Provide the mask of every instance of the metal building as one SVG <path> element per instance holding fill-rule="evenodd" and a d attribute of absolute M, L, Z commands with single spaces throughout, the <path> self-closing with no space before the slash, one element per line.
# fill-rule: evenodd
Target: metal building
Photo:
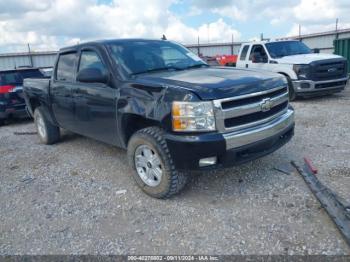
<path fill-rule="evenodd" d="M 350 29 L 344 29 L 342 30 L 337 30 L 319 33 L 301 35 L 299 36 L 294 36 L 277 39 L 278 40 L 283 40 L 292 39 L 299 40 L 306 44 L 308 47 L 313 48 L 319 48 L 321 53 L 334 53 L 334 40 L 338 39 L 342 39 L 349 38 L 350 36 Z"/>
<path fill-rule="evenodd" d="M 22 66 L 45 67 L 49 67 L 53 66 L 57 54 L 56 50 L 51 52 L 40 52 L 22 53 L 0 54 L 0 70 L 13 69 Z M 337 30 L 319 33 L 296 36 L 287 37 L 276 39 L 279 40 L 294 39 L 302 41 L 311 48 L 319 48 L 322 53 L 334 53 L 334 40 L 341 39 L 350 38 L 350 27 L 349 29 Z M 207 43 L 186 45 L 191 51 L 199 55 L 208 56 L 238 54 L 242 42 L 232 42 L 228 43 Z"/>
<path fill-rule="evenodd" d="M 14 69 L 19 67 L 23 67 L 27 66 L 32 67 L 39 67 L 43 68 L 48 67 L 52 67 L 55 61 L 57 52 L 53 51 L 51 52 L 40 52 L 22 53 L 18 53 L 0 54 L 0 70 L 5 70 Z"/>
<path fill-rule="evenodd" d="M 193 52 L 198 55 L 208 56 L 225 55 L 229 55 L 238 54 L 241 44 L 241 42 L 235 42 L 231 43 L 216 43 L 200 44 L 186 45 L 186 47 L 190 49 Z"/>

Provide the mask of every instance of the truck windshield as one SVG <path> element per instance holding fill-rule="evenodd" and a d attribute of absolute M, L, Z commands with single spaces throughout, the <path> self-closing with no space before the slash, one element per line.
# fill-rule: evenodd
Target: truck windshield
<path fill-rule="evenodd" d="M 309 54 L 311 53 L 311 49 L 307 47 L 304 43 L 297 41 L 280 41 L 282 42 L 278 42 L 266 43 L 266 47 L 269 53 L 272 58 L 280 58 L 286 56 L 296 55 L 301 54 Z"/>
<path fill-rule="evenodd" d="M 152 72 L 175 70 L 182 70 L 192 68 L 208 66 L 203 60 L 189 50 L 180 45 L 168 41 L 146 40 L 137 40 L 133 41 L 124 41 L 108 44 L 109 49 L 114 60 L 128 75 L 133 75 Z"/>

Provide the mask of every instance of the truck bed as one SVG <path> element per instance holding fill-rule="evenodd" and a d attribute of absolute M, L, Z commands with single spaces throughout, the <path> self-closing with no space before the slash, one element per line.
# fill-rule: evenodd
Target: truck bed
<path fill-rule="evenodd" d="M 25 79 L 24 78 L 23 86 L 24 96 L 27 105 L 30 105 L 31 100 L 34 99 L 38 100 L 42 103 L 40 104 L 48 105 L 49 99 L 49 95 L 50 79 L 29 78 Z M 29 113 L 33 116 L 33 112 L 32 112 L 31 108 L 28 108 Z"/>

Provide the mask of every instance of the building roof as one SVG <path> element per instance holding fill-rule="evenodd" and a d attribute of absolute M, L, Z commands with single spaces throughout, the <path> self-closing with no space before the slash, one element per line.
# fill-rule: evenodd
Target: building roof
<path fill-rule="evenodd" d="M 309 34 L 304 34 L 299 36 L 299 35 L 284 37 L 278 38 L 278 40 L 291 39 L 295 39 L 306 38 L 322 36 L 329 35 L 344 33 L 350 33 L 350 28 L 348 28 L 346 29 L 334 30 L 322 32 L 315 33 Z"/>

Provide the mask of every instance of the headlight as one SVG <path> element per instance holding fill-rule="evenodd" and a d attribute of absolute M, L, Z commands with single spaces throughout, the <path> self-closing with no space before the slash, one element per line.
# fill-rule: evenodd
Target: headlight
<path fill-rule="evenodd" d="M 297 75 L 298 77 L 298 78 L 302 79 L 306 79 L 307 78 L 307 74 L 309 71 L 310 66 L 305 64 L 295 64 L 297 65 L 293 65 L 293 69 Z"/>
<path fill-rule="evenodd" d="M 172 122 L 173 130 L 182 132 L 205 131 L 211 131 L 215 130 L 215 119 L 213 110 L 213 106 L 212 102 L 173 102 L 172 109 Z"/>

